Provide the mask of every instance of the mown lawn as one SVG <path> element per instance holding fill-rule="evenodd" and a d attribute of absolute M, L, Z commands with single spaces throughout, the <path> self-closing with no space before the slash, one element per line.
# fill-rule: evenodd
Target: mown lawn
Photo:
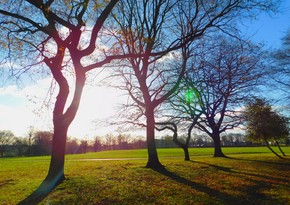
<path fill-rule="evenodd" d="M 224 151 L 230 158 L 212 158 L 212 150 L 209 148 L 190 149 L 192 161 L 188 162 L 183 161 L 182 150 L 178 149 L 159 149 L 160 161 L 166 166 L 166 171 L 158 172 L 144 168 L 146 161 L 146 150 L 120 151 L 111 151 L 81 155 L 73 155 L 67 156 L 65 171 L 67 179 L 45 198 L 40 204 L 142 204 L 256 204 L 286 204 L 290 204 L 290 157 L 283 160 L 277 158 L 266 149 L 260 148 L 225 148 Z M 29 158 L 12 158 L 0 159 L 0 205 L 16 204 L 30 195 L 39 185 L 46 174 L 49 163 L 49 157 L 33 157 Z M 83 160 L 95 158 L 128 158 L 119 160 Z M 290 155 L 290 148 L 284 148 L 285 154 Z"/>

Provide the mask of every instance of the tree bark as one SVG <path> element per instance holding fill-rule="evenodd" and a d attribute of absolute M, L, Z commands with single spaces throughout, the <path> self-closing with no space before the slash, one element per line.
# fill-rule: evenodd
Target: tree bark
<path fill-rule="evenodd" d="M 214 157 L 226 157 L 223 153 L 221 147 L 221 143 L 219 134 L 215 134 L 211 136 L 214 142 Z"/>
<path fill-rule="evenodd" d="M 85 73 L 80 73 L 76 75 L 76 80 L 74 96 L 72 101 L 66 112 L 64 112 L 64 108 L 68 97 L 69 92 L 69 88 L 66 80 L 58 81 L 63 83 L 59 83 L 60 89 L 56 101 L 53 114 L 54 133 L 53 135 L 52 148 L 51 159 L 48 173 L 45 179 L 36 192 L 40 195 L 44 195 L 48 193 L 56 187 L 65 179 L 64 170 L 65 156 L 65 152 L 67 136 L 67 132 L 70 125 L 75 117 L 78 110 L 82 93 L 83 88 L 85 83 Z"/>
<path fill-rule="evenodd" d="M 188 146 L 183 146 L 185 147 L 182 147 L 184 152 L 185 158 L 184 160 L 186 161 L 190 161 L 189 151 L 188 150 Z"/>
<path fill-rule="evenodd" d="M 173 142 L 181 148 L 183 149 L 184 153 L 185 161 L 190 161 L 190 158 L 188 148 L 189 141 L 187 139 L 185 144 L 184 144 L 178 141 L 177 136 L 177 132 L 175 132 L 173 138 Z"/>
<path fill-rule="evenodd" d="M 51 161 L 49 169 L 48 174 L 45 180 L 49 181 L 52 183 L 56 186 L 60 183 L 65 179 L 64 172 L 65 152 L 65 148 L 67 136 L 67 133 L 69 125 L 65 123 L 65 119 L 61 119 L 59 120 L 58 121 L 58 125 L 54 129 L 53 141 L 52 146 Z"/>
<path fill-rule="evenodd" d="M 148 161 L 146 167 L 146 168 L 159 169 L 164 168 L 162 164 L 161 164 L 159 160 L 157 151 L 156 147 L 155 138 L 155 124 L 154 111 L 150 111 L 152 110 L 146 112 L 146 118 L 147 123 L 146 132 L 147 143 L 148 157 Z"/>

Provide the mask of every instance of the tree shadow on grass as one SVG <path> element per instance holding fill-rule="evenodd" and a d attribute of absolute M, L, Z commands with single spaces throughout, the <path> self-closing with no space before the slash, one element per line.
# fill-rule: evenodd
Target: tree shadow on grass
<path fill-rule="evenodd" d="M 36 205 L 40 203 L 44 198 L 60 184 L 61 183 L 56 181 L 50 180 L 44 180 L 38 188 L 26 198 L 17 204 L 20 205 Z"/>
<path fill-rule="evenodd" d="M 236 160 L 244 161 L 255 162 L 267 164 L 278 165 L 284 166 L 290 168 L 290 159 L 289 157 L 285 158 L 283 158 L 280 162 L 274 161 L 276 162 L 272 161 L 259 160 L 251 159 L 242 159 L 230 157 L 228 157 L 229 159 Z M 278 158 L 277 160 L 279 160 Z"/>
<path fill-rule="evenodd" d="M 207 186 L 189 180 L 180 176 L 173 172 L 169 171 L 164 167 L 165 168 L 158 169 L 154 169 L 153 167 L 153 170 L 177 182 L 190 187 L 198 191 L 203 192 L 209 195 L 209 196 L 218 198 L 224 204 L 236 204 L 238 203 L 234 203 L 238 200 L 236 196 L 235 197 L 229 194 L 221 192 L 217 190 L 211 188 Z"/>
<path fill-rule="evenodd" d="M 284 176 L 270 176 L 267 174 L 263 174 L 263 172 L 259 173 L 255 173 L 247 171 L 236 171 L 231 168 L 207 163 L 206 162 L 194 161 L 191 160 L 190 162 L 205 165 L 226 173 L 231 174 L 236 177 L 250 181 L 254 184 L 250 185 L 239 190 L 244 192 L 247 197 L 240 200 L 241 204 L 252 203 L 253 201 L 257 204 L 270 204 L 268 203 L 275 204 L 288 204 L 287 199 L 279 198 L 271 198 L 273 197 L 266 194 L 261 190 L 270 189 L 277 184 L 281 187 L 287 187 L 286 183 L 290 183 L 289 178 Z M 233 160 L 250 161 L 269 164 L 274 165 L 289 166 L 290 164 L 284 163 L 279 163 L 266 161 L 256 160 L 229 158 Z"/>
<path fill-rule="evenodd" d="M 203 162 L 197 161 L 192 161 L 192 160 L 189 162 L 196 163 L 206 165 L 214 168 L 217 170 L 223 171 L 229 173 L 241 175 L 245 175 L 249 176 L 256 177 L 267 180 L 271 180 L 280 181 L 282 180 L 290 183 L 290 180 L 288 179 L 282 178 L 284 179 L 271 176 L 261 174 L 257 173 L 241 172 L 241 171 L 239 172 L 232 170 L 232 168 L 225 167 L 213 164 L 211 164 Z M 274 165 L 289 166 L 289 169 L 286 170 L 290 170 L 290 164 L 282 163 L 270 162 L 257 160 L 253 160 L 232 158 L 228 157 L 229 159 L 236 160 L 247 161 L 251 161 L 261 163 L 272 164 Z"/>

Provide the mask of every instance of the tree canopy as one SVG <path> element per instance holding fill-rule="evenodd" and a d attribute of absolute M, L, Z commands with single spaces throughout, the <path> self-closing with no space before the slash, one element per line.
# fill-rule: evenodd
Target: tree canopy
<path fill-rule="evenodd" d="M 252 101 L 248 102 L 243 115 L 245 120 L 246 124 L 247 135 L 252 139 L 258 141 L 264 141 L 269 149 L 275 154 L 280 157 L 274 150 L 270 148 L 270 141 L 277 144 L 279 147 L 278 139 L 283 139 L 289 135 L 289 125 L 288 127 L 289 120 L 285 117 L 274 111 L 270 105 L 264 99 L 254 98 Z"/>

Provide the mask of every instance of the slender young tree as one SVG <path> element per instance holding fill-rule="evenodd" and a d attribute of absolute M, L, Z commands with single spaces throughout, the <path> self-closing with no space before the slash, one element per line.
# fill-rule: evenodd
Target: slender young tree
<path fill-rule="evenodd" d="M 5 51 L 2 63 L 8 63 L 16 65 L 9 70 L 13 74 L 40 72 L 38 65 L 45 64 L 49 69 L 58 86 L 58 92 L 54 106 L 53 115 L 53 121 L 54 131 L 52 145 L 51 160 L 48 174 L 38 190 L 40 195 L 47 193 L 65 179 L 64 171 L 65 148 L 67 133 L 69 127 L 75 117 L 79 107 L 83 88 L 86 81 L 86 74 L 93 69 L 98 68 L 110 62 L 119 56 L 113 56 L 103 55 L 104 51 L 100 52 L 97 45 L 102 29 L 104 23 L 108 17 L 118 0 L 106 1 L 92 1 L 88 0 L 76 1 L 32 0 L 18 1 L 9 0 L 0 3 L 0 23 L 2 35 L 7 38 L 1 41 Z M 72 87 L 70 81 L 70 75 L 73 75 L 74 82 Z M 69 103 L 68 99 L 70 92 L 72 95 L 72 99 Z M 90 56 L 95 58 L 92 62 Z M 100 56 L 96 58 L 94 56 Z"/>

